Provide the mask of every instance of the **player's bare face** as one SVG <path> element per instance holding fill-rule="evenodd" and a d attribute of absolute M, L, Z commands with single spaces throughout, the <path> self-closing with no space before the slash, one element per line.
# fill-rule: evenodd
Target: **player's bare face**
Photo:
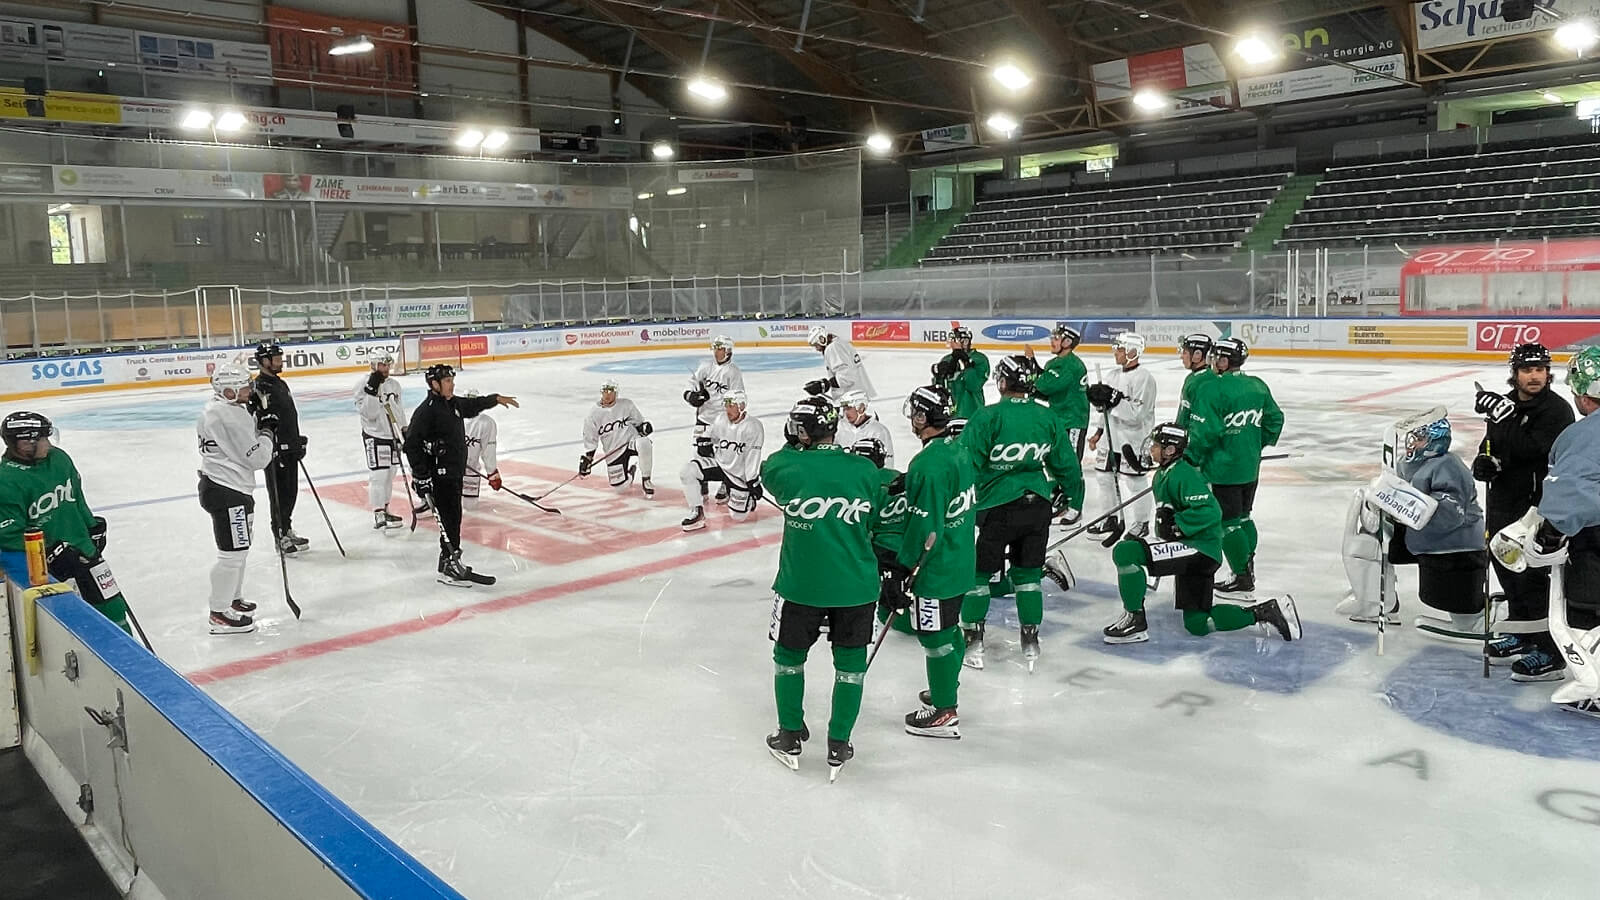
<path fill-rule="evenodd" d="M 713 356 L 716 363 L 720 365 L 725 364 L 731 359 L 731 351 L 721 347 L 713 349 Z"/>
<path fill-rule="evenodd" d="M 848 406 L 844 408 L 844 414 L 847 420 L 853 425 L 859 425 L 868 418 L 864 407 Z"/>
<path fill-rule="evenodd" d="M 391 364 L 386 362 L 381 362 L 373 364 L 373 370 L 386 377 L 389 376 L 391 369 Z"/>
<path fill-rule="evenodd" d="M 35 439 L 16 440 L 14 453 L 19 460 L 33 462 L 45 459 L 50 451 L 50 444 L 48 437 Z"/>
<path fill-rule="evenodd" d="M 745 416 L 746 412 L 744 407 L 737 404 L 730 403 L 724 405 L 725 412 L 730 423 L 738 424 Z"/>
<path fill-rule="evenodd" d="M 614 405 L 617 398 L 617 392 L 613 390 L 602 390 L 600 393 L 600 406 L 609 408 Z"/>
<path fill-rule="evenodd" d="M 281 374 L 283 370 L 283 359 L 282 355 L 277 355 L 260 360 L 259 364 L 262 371 L 275 375 Z"/>
<path fill-rule="evenodd" d="M 1547 387 L 1549 383 L 1549 368 L 1542 366 L 1529 366 L 1516 369 L 1515 380 L 1516 388 L 1520 394 L 1531 397 L 1537 394 Z"/>
<path fill-rule="evenodd" d="M 448 399 L 454 396 L 454 380 L 453 375 L 442 379 L 437 382 L 437 389 L 441 396 Z"/>
<path fill-rule="evenodd" d="M 1190 349 L 1180 349 L 1180 355 L 1182 363 L 1187 370 L 1194 371 L 1204 367 L 1206 362 L 1204 354 Z"/>
<path fill-rule="evenodd" d="M 1129 361 L 1127 353 L 1121 346 L 1114 348 L 1114 357 L 1115 361 L 1119 366 L 1126 367 Z"/>
<path fill-rule="evenodd" d="M 1049 340 L 1052 353 L 1058 355 L 1064 352 L 1067 348 L 1065 340 L 1058 336 L 1052 335 Z"/>

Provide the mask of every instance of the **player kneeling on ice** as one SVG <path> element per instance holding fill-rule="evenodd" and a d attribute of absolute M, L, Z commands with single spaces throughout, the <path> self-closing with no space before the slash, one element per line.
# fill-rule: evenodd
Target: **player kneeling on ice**
<path fill-rule="evenodd" d="M 219 556 L 211 571 L 209 624 L 212 634 L 247 633 L 257 629 L 250 615 L 258 606 L 242 598 L 246 561 L 253 535 L 255 473 L 265 469 L 273 457 L 276 440 L 271 428 L 279 421 L 270 409 L 253 418 L 248 409 L 252 388 L 249 374 L 242 365 L 229 364 L 219 367 L 210 378 L 214 397 L 203 411 L 196 426 L 201 460 L 198 492 L 200 504 L 210 515 Z"/>
<path fill-rule="evenodd" d="M 707 484 L 712 481 L 720 481 L 728 491 L 727 505 L 733 521 L 742 522 L 747 518 L 763 495 L 761 451 L 764 439 L 764 430 L 759 420 L 747 414 L 747 400 L 743 391 L 732 391 L 724 396 L 724 412 L 712 422 L 707 434 L 696 437 L 696 455 L 682 469 L 680 475 L 689 514 L 681 523 L 684 532 L 706 528 L 704 504 Z"/>
<path fill-rule="evenodd" d="M 496 420 L 485 412 L 463 420 L 467 445 L 467 455 L 462 484 L 463 505 L 476 507 L 485 482 L 492 490 L 502 490 L 503 480 L 498 470 L 497 447 L 498 426 Z M 466 390 L 462 396 L 466 398 L 476 398 L 481 395 L 475 390 Z"/>
<path fill-rule="evenodd" d="M 75 464 L 67 452 L 51 445 L 55 426 L 43 415 L 31 412 L 14 412 L 0 421 L 0 434 L 6 447 L 0 465 L 0 551 L 24 552 L 24 531 L 36 528 L 42 530 L 49 573 L 61 582 L 74 581 L 78 595 L 130 635 L 126 602 L 107 563 L 101 558 L 106 542 L 106 521 L 90 511 Z"/>
<path fill-rule="evenodd" d="M 850 739 L 860 708 L 880 580 L 870 534 L 884 493 L 879 470 L 868 459 L 848 453 L 835 443 L 839 412 L 825 397 L 808 397 L 794 404 L 785 427 L 787 443 L 760 466 L 761 477 L 784 514 L 784 525 L 769 638 L 774 642 L 775 692 L 779 729 L 766 738 L 770 752 L 789 768 L 797 770 L 803 742 L 810 737 L 804 719 L 804 667 L 810 648 L 826 628 L 832 645 L 834 676 L 827 746 L 831 780 L 854 753 Z"/>
<path fill-rule="evenodd" d="M 1213 631 L 1233 631 L 1257 624 L 1274 629 L 1286 642 L 1300 638 L 1301 626 L 1292 597 L 1272 598 L 1249 606 L 1213 602 L 1212 578 L 1222 562 L 1222 509 L 1199 471 L 1183 457 L 1188 444 L 1188 431 L 1172 423 L 1157 425 L 1148 438 L 1150 463 L 1156 467 L 1152 490 L 1157 507 L 1155 515 L 1155 542 L 1136 537 L 1122 540 L 1113 547 L 1112 558 L 1116 566 L 1118 590 L 1125 610 L 1120 619 L 1102 631 L 1106 644 L 1138 643 L 1149 639 L 1144 602 L 1148 590 L 1147 577 L 1174 576 L 1176 607 L 1182 612 L 1185 630 L 1198 637 Z"/>
<path fill-rule="evenodd" d="M 437 569 L 439 583 L 455 586 L 491 585 L 495 578 L 476 573 L 461 562 L 462 483 L 467 457 L 467 437 L 463 421 L 497 406 L 520 406 L 514 397 L 492 393 L 482 397 L 469 398 L 454 395 L 454 368 L 446 364 L 434 364 L 424 372 L 429 393 L 414 411 L 404 442 L 404 450 L 412 468 L 413 485 L 420 497 L 431 504 L 436 512 L 440 528 L 440 552 Z"/>
<path fill-rule="evenodd" d="M 606 466 L 609 485 L 619 492 L 624 491 L 637 473 L 644 496 L 653 500 L 655 492 L 652 484 L 653 446 L 650 436 L 654 428 L 642 415 L 632 400 L 618 397 L 619 383 L 609 379 L 601 383 L 599 400 L 585 421 L 583 428 L 584 451 L 579 460 L 578 475 L 587 477 L 595 463 L 595 453 L 599 451 L 601 463 Z M 637 466 L 631 464 L 637 457 Z"/>
<path fill-rule="evenodd" d="M 368 485 L 370 506 L 374 514 L 374 529 L 400 529 L 403 524 L 402 518 L 389 513 L 388 506 L 392 492 L 394 471 L 399 464 L 399 447 L 402 440 L 398 423 L 404 414 L 400 399 L 401 389 L 398 381 L 390 376 L 393 356 L 384 350 L 370 357 L 371 372 L 356 385 L 353 401 L 358 411 L 365 457 L 369 472 Z"/>
<path fill-rule="evenodd" d="M 1549 631 L 1566 663 L 1565 681 L 1550 698 L 1570 711 L 1600 717 L 1600 579 L 1600 414 L 1600 347 L 1587 347 L 1571 358 L 1566 380 L 1581 418 L 1555 439 L 1540 501 L 1524 518 L 1497 532 L 1492 544 L 1495 558 L 1515 573 L 1549 566 L 1553 570 L 1550 582 Z"/>
<path fill-rule="evenodd" d="M 1484 518 L 1470 471 L 1464 463 L 1449 452 L 1452 433 L 1446 410 L 1442 406 L 1396 424 L 1392 439 L 1397 471 L 1385 471 L 1353 497 L 1344 547 L 1345 567 L 1351 583 L 1351 596 L 1335 609 L 1360 621 L 1375 621 L 1381 611 L 1396 611 L 1392 581 L 1384 584 L 1380 514 L 1396 523 L 1386 551 L 1388 564 L 1418 564 L 1419 600 L 1444 616 L 1419 616 L 1414 623 L 1427 634 L 1445 639 L 1482 641 L 1487 561 L 1484 537 Z"/>

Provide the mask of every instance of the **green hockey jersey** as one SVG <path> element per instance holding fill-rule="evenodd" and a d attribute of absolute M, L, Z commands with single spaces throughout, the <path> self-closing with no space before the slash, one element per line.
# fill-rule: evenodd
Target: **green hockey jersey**
<path fill-rule="evenodd" d="M 1211 484 L 1234 485 L 1255 482 L 1259 476 L 1260 459 L 1263 448 L 1277 443 L 1284 424 L 1284 417 L 1265 382 L 1254 376 L 1238 371 L 1230 371 L 1218 376 L 1193 397 L 1190 436 L 1191 458 L 1197 460 L 1205 477 Z"/>
<path fill-rule="evenodd" d="M 1087 429 L 1089 418 L 1089 406 L 1086 396 L 1087 370 L 1085 365 L 1075 352 L 1069 352 L 1051 358 L 1037 378 L 1034 387 L 1035 394 L 1049 404 L 1050 409 L 1060 417 L 1069 429 Z"/>
<path fill-rule="evenodd" d="M 1184 381 L 1180 393 L 1175 423 L 1181 427 L 1192 430 L 1191 422 L 1195 398 L 1219 377 L 1212 368 L 1207 367 L 1191 371 Z"/>
<path fill-rule="evenodd" d="M 956 373 L 948 378 L 935 377 L 935 383 L 947 388 L 951 394 L 953 418 L 968 418 L 984 405 L 984 386 L 991 374 L 991 364 L 985 354 L 976 350 L 969 350 L 966 365 L 958 365 Z M 941 358 L 940 368 L 953 361 L 954 354 L 950 353 Z"/>
<path fill-rule="evenodd" d="M 908 504 L 903 489 L 897 493 L 887 493 L 892 483 L 904 476 L 893 468 L 885 468 L 878 471 L 886 493 L 881 499 L 872 533 L 872 541 L 875 548 L 897 555 L 901 545 L 908 513 Z"/>
<path fill-rule="evenodd" d="M 1069 496 L 1080 496 L 1082 472 L 1063 420 L 1041 403 L 1027 397 L 1004 397 L 996 403 L 985 407 L 971 418 L 959 437 L 977 465 L 978 505 L 982 510 L 1007 504 L 1029 491 L 1047 499 L 1052 497 L 1053 480 L 1058 481 Z"/>
<path fill-rule="evenodd" d="M 76 548 L 87 559 L 93 559 L 98 553 L 89 535 L 93 514 L 84 497 L 79 474 L 70 456 L 60 448 L 51 448 L 46 458 L 29 465 L 7 457 L 0 461 L 0 550 L 23 551 L 23 532 L 30 527 L 40 528 L 44 532 L 46 549 L 60 542 L 65 542 Z"/>
<path fill-rule="evenodd" d="M 906 500 L 910 509 L 898 557 L 899 561 L 908 568 L 914 567 L 921 555 L 928 535 L 936 532 L 938 536 L 913 587 L 918 596 L 943 599 L 961 596 L 971 589 L 976 565 L 975 534 L 976 512 L 976 470 L 969 452 L 959 439 L 952 437 L 935 437 L 913 459 L 906 474 Z"/>
<path fill-rule="evenodd" d="M 1206 481 L 1197 469 L 1185 459 L 1181 458 L 1171 464 L 1158 470 L 1153 478 L 1153 496 L 1158 506 L 1172 508 L 1179 539 L 1215 560 L 1222 561 L 1222 516 L 1220 506 Z"/>
<path fill-rule="evenodd" d="M 784 512 L 784 527 L 778 570 L 772 589 L 787 601 L 815 607 L 846 607 L 874 602 L 879 594 L 879 573 L 871 536 L 885 492 L 879 469 L 865 457 L 853 455 L 834 444 L 821 444 L 803 450 L 787 445 L 771 455 L 761 466 L 762 485 Z"/>

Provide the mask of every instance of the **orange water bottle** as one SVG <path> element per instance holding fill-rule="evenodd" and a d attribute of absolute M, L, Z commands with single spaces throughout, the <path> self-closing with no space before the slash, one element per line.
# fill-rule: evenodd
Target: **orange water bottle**
<path fill-rule="evenodd" d="M 35 528 L 30 528 L 24 531 L 24 550 L 27 563 L 29 582 L 30 586 L 39 586 L 47 583 L 49 577 L 45 558 L 44 541 L 44 535 L 41 529 Z"/>

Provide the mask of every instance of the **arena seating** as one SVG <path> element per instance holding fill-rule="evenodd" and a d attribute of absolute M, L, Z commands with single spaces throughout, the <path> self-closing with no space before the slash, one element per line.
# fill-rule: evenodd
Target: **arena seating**
<path fill-rule="evenodd" d="M 1588 141 L 1551 146 L 1504 145 L 1396 159 L 1392 157 L 1332 167 L 1280 239 L 1279 247 L 1439 242 L 1491 242 L 1498 239 L 1534 239 L 1592 233 L 1600 224 L 1600 142 Z"/>
<path fill-rule="evenodd" d="M 1082 256 L 1097 257 L 1136 254 L 1225 251 L 1237 246 L 1285 182 L 1287 171 L 1127 185 L 1074 187 L 1070 192 L 983 200 L 923 259 L 925 264 L 960 264 L 1043 260 Z"/>

